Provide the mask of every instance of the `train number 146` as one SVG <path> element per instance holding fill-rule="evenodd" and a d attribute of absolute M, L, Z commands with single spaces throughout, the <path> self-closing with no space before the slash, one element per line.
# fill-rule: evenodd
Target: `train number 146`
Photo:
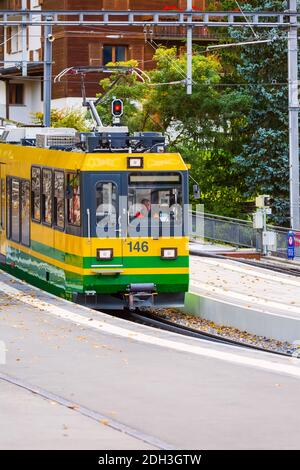
<path fill-rule="evenodd" d="M 129 242 L 128 244 L 130 253 L 131 252 L 148 252 L 149 250 L 149 246 L 148 242 Z"/>

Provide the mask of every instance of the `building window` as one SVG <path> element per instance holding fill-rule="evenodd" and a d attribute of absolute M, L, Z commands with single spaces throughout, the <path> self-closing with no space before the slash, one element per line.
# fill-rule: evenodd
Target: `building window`
<path fill-rule="evenodd" d="M 80 179 L 79 174 L 68 173 L 67 178 L 67 206 L 68 222 L 70 225 L 81 226 L 80 201 Z"/>
<path fill-rule="evenodd" d="M 21 185 L 21 242 L 23 245 L 30 246 L 30 182 L 22 180 Z"/>
<path fill-rule="evenodd" d="M 24 103 L 24 84 L 16 84 L 10 83 L 9 86 L 9 105 L 23 105 Z"/>
<path fill-rule="evenodd" d="M 20 181 L 16 179 L 12 178 L 11 183 L 11 239 L 19 244 L 20 240 Z"/>
<path fill-rule="evenodd" d="M 64 179 L 64 173 L 60 171 L 55 171 L 54 174 L 54 225 L 59 228 L 63 230 L 65 226 L 65 202 Z"/>
<path fill-rule="evenodd" d="M 17 53 L 22 51 L 22 30 L 20 26 L 11 26 L 6 28 L 6 36 L 7 52 L 8 54 L 12 54 Z"/>
<path fill-rule="evenodd" d="M 114 62 L 112 63 L 118 62 L 122 62 L 127 60 L 127 46 L 118 46 L 104 45 L 103 48 L 103 64 L 106 65 L 107 63 Z"/>
<path fill-rule="evenodd" d="M 42 172 L 42 222 L 47 225 L 51 226 L 52 224 L 52 171 L 49 169 L 43 169 Z"/>
<path fill-rule="evenodd" d="M 43 0 L 31 0 L 31 8 L 35 8 L 43 5 Z M 30 4 L 30 1 L 29 2 Z"/>
<path fill-rule="evenodd" d="M 41 169 L 39 168 L 34 167 L 32 168 L 31 177 L 31 203 L 32 219 L 37 222 L 41 222 Z"/>

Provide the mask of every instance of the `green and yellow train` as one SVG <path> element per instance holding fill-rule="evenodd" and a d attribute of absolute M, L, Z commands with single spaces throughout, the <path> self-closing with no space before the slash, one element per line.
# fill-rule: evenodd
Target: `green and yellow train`
<path fill-rule="evenodd" d="M 125 142 L 117 138 L 123 135 L 112 132 L 82 134 L 77 142 L 71 145 L 69 136 L 59 145 L 55 131 L 56 145 L 37 146 L 38 135 L 33 139 L 9 139 L 9 130 L 3 138 L 0 147 L 0 259 L 2 269 L 32 284 L 57 295 L 95 308 L 112 309 L 178 306 L 183 304 L 189 281 L 188 226 L 187 215 L 188 193 L 188 168 L 179 154 L 163 152 L 161 146 L 152 144 L 153 134 L 140 137 L 148 145 L 137 144 L 133 152 L 126 133 Z M 47 141 L 46 129 L 34 132 L 44 132 L 43 139 Z"/>

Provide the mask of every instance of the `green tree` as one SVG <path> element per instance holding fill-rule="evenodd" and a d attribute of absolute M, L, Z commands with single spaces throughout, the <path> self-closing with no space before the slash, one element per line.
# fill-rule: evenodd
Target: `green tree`
<path fill-rule="evenodd" d="M 143 84 L 133 75 L 126 76 L 114 89 L 110 90 L 111 84 L 117 78 L 114 74 L 100 83 L 106 93 L 99 109 L 101 116 L 107 125 L 110 120 L 110 105 L 112 97 L 116 96 L 124 100 L 125 115 L 123 121 L 132 131 L 151 130 L 164 131 L 168 137 L 170 150 L 180 151 L 187 162 L 192 164 L 191 176 L 199 182 L 202 193 L 202 200 L 207 210 L 230 215 L 240 215 L 242 207 L 241 187 L 243 183 L 240 177 L 234 170 L 234 156 L 241 150 L 242 142 L 241 126 L 244 125 L 241 109 L 247 109 L 249 99 L 242 92 L 222 87 L 222 67 L 218 58 L 212 55 L 208 56 L 197 54 L 193 55 L 193 96 L 186 95 L 185 79 L 186 73 L 186 58 L 184 54 L 178 58 L 176 48 L 159 47 L 154 56 L 157 67 L 149 73 L 152 82 Z"/>
<path fill-rule="evenodd" d="M 245 178 L 245 197 L 253 198 L 260 193 L 270 194 L 274 199 L 272 219 L 275 223 L 289 225 L 289 198 L 288 123 L 287 51 L 287 37 L 285 32 L 274 29 L 257 31 L 260 39 L 271 39 L 270 44 L 249 45 L 240 49 L 240 58 L 237 68 L 240 83 L 242 83 L 240 90 L 246 90 L 251 97 L 251 105 L 243 131 L 246 140 L 242 151 L 236 158 L 237 171 Z M 257 10 L 269 11 L 284 11 L 287 7 L 286 2 L 274 0 L 260 0 Z M 250 30 L 231 29 L 230 36 L 235 42 L 246 41 L 254 38 Z M 254 9 L 249 6 L 245 6 L 244 9 Z"/>
<path fill-rule="evenodd" d="M 85 112 L 80 109 L 74 108 L 65 108 L 60 110 L 56 109 L 51 109 L 51 126 L 57 128 L 64 127 L 69 128 L 73 128 L 81 132 L 88 131 L 91 127 L 91 122 L 87 118 Z M 42 112 L 38 112 L 33 115 L 34 122 L 38 125 L 43 125 L 43 118 L 44 116 Z"/>

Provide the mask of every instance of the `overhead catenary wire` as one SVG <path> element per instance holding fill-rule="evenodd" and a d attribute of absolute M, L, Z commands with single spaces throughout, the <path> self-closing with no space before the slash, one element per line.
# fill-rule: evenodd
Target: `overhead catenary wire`
<path fill-rule="evenodd" d="M 214 87 L 255 87 L 260 88 L 261 86 L 278 87 L 284 87 L 288 86 L 288 82 L 266 82 L 260 83 L 256 82 L 250 83 L 241 83 L 237 82 L 233 83 L 215 83 L 195 82 L 196 84 L 200 84 L 201 86 Z M 10 78 L 16 80 L 41 82 L 43 76 L 27 76 L 29 77 L 16 76 L 12 74 L 8 74 L 3 77 Z M 147 84 L 147 86 L 152 86 L 167 85 L 171 82 L 166 82 L 164 83 L 159 83 Z M 75 76 L 68 76 L 71 78 L 73 83 L 81 83 Z M 86 83 L 89 84 L 99 84 L 99 81 L 95 80 L 87 80 Z M 179 84 L 184 83 L 184 80 L 180 81 L 176 81 L 172 83 Z M 68 80 L 61 80 L 60 83 L 67 83 Z M 54 82 L 55 75 L 52 76 L 53 84 Z"/>
<path fill-rule="evenodd" d="M 253 27 L 249 22 L 248 19 L 244 13 L 244 12 L 238 1 L 239 0 L 235 0 L 235 4 L 236 3 L 244 18 L 246 22 L 249 26 L 253 34 L 256 39 L 259 39 L 259 36 L 255 31 Z"/>
<path fill-rule="evenodd" d="M 249 41 L 234 43 L 236 42 L 226 44 L 214 45 L 207 46 L 206 51 L 209 51 L 218 49 L 234 47 L 241 46 L 253 45 L 265 43 L 270 43 L 274 40 L 272 39 L 266 39 L 268 40 Z"/>
<path fill-rule="evenodd" d="M 182 77 L 186 80 L 186 72 L 180 67 L 176 65 L 175 66 L 174 68 L 179 72 Z M 146 39 L 146 42 L 156 51 L 158 49 L 159 45 L 155 43 L 156 42 L 152 40 L 151 42 Z M 167 61 L 173 65 L 174 67 L 174 65 L 168 57 L 166 57 Z"/>

